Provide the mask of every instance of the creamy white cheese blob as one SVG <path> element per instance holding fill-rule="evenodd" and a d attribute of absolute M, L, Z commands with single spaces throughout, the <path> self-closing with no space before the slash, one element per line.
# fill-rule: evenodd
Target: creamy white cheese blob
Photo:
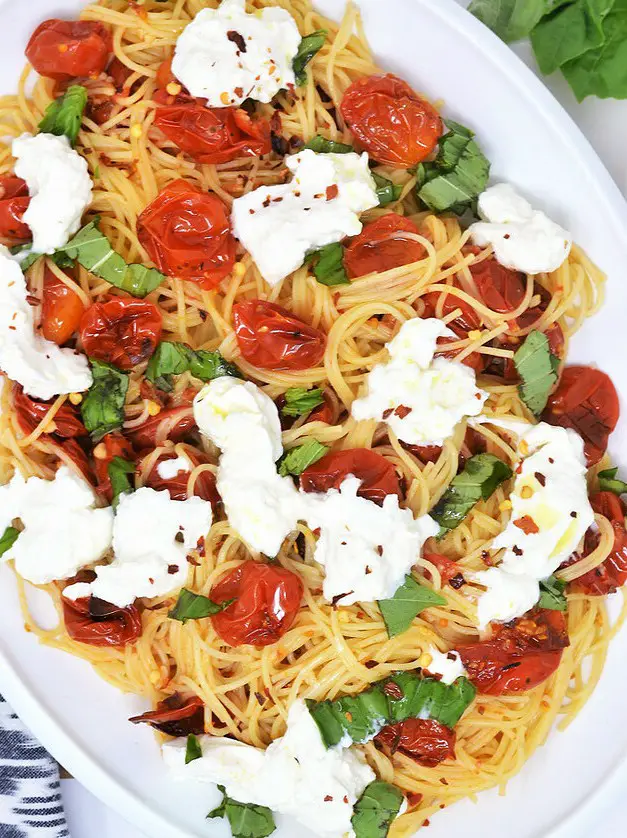
<path fill-rule="evenodd" d="M 234 234 L 251 255 L 268 284 L 274 285 L 303 265 L 306 253 L 342 239 L 360 233 L 363 227 L 358 214 L 378 205 L 376 186 L 368 166 L 367 153 L 324 154 L 307 149 L 285 159 L 285 163 L 294 176 L 291 183 L 258 188 L 233 201 L 231 220 Z"/>
<path fill-rule="evenodd" d="M 247 97 L 268 104 L 279 90 L 296 83 L 292 63 L 301 42 L 301 36 L 295 21 L 286 10 L 276 7 L 265 8 L 250 14 L 245 13 L 245 0 L 223 0 L 217 9 L 203 8 L 180 35 L 175 47 L 172 71 L 193 96 L 207 98 L 207 107 L 216 108 L 241 104 Z"/>
<path fill-rule="evenodd" d="M 442 653 L 433 645 L 427 650 L 427 654 L 431 657 L 431 662 L 425 668 L 430 675 L 440 675 L 442 683 L 449 685 L 453 684 L 458 678 L 466 675 L 467 673 L 458 652 L 454 650 Z"/>
<path fill-rule="evenodd" d="M 539 597 L 539 582 L 548 577 L 575 551 L 595 517 L 588 496 L 583 440 L 574 430 L 551 426 L 543 422 L 536 425 L 487 419 L 489 423 L 516 430 L 519 435 L 517 452 L 520 459 L 510 500 L 512 504 L 511 518 L 504 530 L 494 539 L 491 550 L 505 549 L 499 566 L 475 574 L 475 579 L 488 590 L 478 600 L 479 625 L 484 628 L 491 620 L 503 622 L 520 616 L 534 606 Z"/>
<path fill-rule="evenodd" d="M 160 461 L 157 466 L 157 473 L 160 478 L 164 480 L 169 480 L 174 478 L 181 473 L 188 473 L 191 471 L 189 462 L 185 457 L 178 457 Z"/>
<path fill-rule="evenodd" d="M 86 160 L 72 148 L 67 137 L 41 133 L 35 136 L 24 134 L 14 140 L 12 146 L 12 153 L 16 159 L 15 174 L 26 181 L 31 199 L 22 220 L 31 228 L 33 236 L 32 251 L 38 253 L 50 253 L 63 246 L 80 227 L 82 215 L 92 201 L 92 184 Z"/>
<path fill-rule="evenodd" d="M 479 196 L 478 211 L 482 221 L 472 224 L 469 229 L 473 243 L 480 246 L 492 245 L 497 262 L 508 268 L 530 274 L 555 271 L 566 260 L 572 245 L 572 235 L 538 210 L 534 210 L 531 204 L 514 190 L 510 184 L 502 183 L 490 187 Z"/>
<path fill-rule="evenodd" d="M 128 607 L 136 598 L 162 596 L 180 587 L 185 583 L 188 573 L 187 555 L 209 531 L 212 521 L 211 503 L 196 497 L 181 501 L 172 500 L 167 491 L 158 491 L 145 487 L 133 493 L 121 495 L 113 526 L 113 540 L 114 560 L 109 564 L 95 568 L 97 577 L 92 583 L 77 583 L 65 589 L 64 596 L 74 599 L 91 594 L 120 607 Z"/>
<path fill-rule="evenodd" d="M 95 508 L 96 498 L 90 486 L 65 466 L 60 466 L 52 481 L 34 477 L 26 480 L 17 472 L 7 485 L 0 486 L 0 535 L 16 519 L 20 519 L 24 528 L 11 548 L 3 554 L 2 561 L 14 559 L 17 572 L 25 579 L 35 584 L 42 584 L 71 577 L 80 569 L 101 559 L 110 547 L 112 540 L 113 513 L 111 508 Z"/>
<path fill-rule="evenodd" d="M 207 736 L 199 736 L 203 756 L 185 765 L 186 737 L 164 743 L 162 750 L 164 760 L 176 779 L 216 783 L 224 786 L 227 795 L 240 802 L 267 806 L 274 812 L 292 816 L 321 838 L 343 838 L 354 835 L 351 824 L 352 809 L 366 787 L 376 776 L 359 751 L 339 746 L 326 749 L 318 729 L 303 700 L 298 698 L 288 712 L 287 730 L 284 736 L 274 741 L 265 751 L 232 739 Z"/>
<path fill-rule="evenodd" d="M 387 345 L 390 361 L 375 366 L 368 375 L 366 395 L 354 401 L 351 410 L 352 417 L 358 421 L 370 419 L 385 421 L 400 440 L 413 445 L 441 445 L 464 417 L 480 414 L 488 394 L 476 387 L 475 373 L 469 366 L 456 361 L 441 357 L 434 358 L 438 337 L 456 337 L 441 320 L 414 318 L 405 322 L 396 336 Z"/>
<path fill-rule="evenodd" d="M 48 400 L 59 394 L 84 391 L 90 387 L 93 379 L 86 356 L 67 348 L 63 349 L 35 332 L 33 310 L 27 301 L 27 288 L 25 278 L 19 265 L 10 255 L 6 247 L 0 245 L 0 369 L 12 380 L 21 384 L 28 395 L 44 400 Z"/>

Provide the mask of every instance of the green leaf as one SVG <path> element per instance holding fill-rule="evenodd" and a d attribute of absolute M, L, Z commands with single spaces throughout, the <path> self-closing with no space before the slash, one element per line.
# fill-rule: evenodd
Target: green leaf
<path fill-rule="evenodd" d="M 74 147 L 80 129 L 88 95 L 86 88 L 80 85 L 72 85 L 67 88 L 66 92 L 52 102 L 46 110 L 43 118 L 39 125 L 39 131 L 59 136 L 65 135 Z"/>
<path fill-rule="evenodd" d="M 93 377 L 93 382 L 81 404 L 81 412 L 83 421 L 93 440 L 97 441 L 110 432 L 121 428 L 124 420 L 124 405 L 129 384 L 129 376 L 112 365 L 94 359 L 90 359 Z"/>
<path fill-rule="evenodd" d="M 620 496 L 622 494 L 627 493 L 627 483 L 618 478 L 617 479 L 618 467 L 605 470 L 598 473 L 600 491 L 608 491 Z"/>
<path fill-rule="evenodd" d="M 134 491 L 134 486 L 129 478 L 135 471 L 135 464 L 116 455 L 109 463 L 107 469 L 111 484 L 113 494 L 112 505 L 115 508 L 118 504 L 120 495 L 124 493 L 130 493 Z"/>
<path fill-rule="evenodd" d="M 513 42 L 527 37 L 546 12 L 546 0 L 473 0 L 467 9 L 507 43 Z"/>
<path fill-rule="evenodd" d="M 400 184 L 395 184 L 390 180 L 375 172 L 371 173 L 377 187 L 377 195 L 379 199 L 379 205 L 383 207 L 398 200 L 402 192 L 403 188 Z"/>
<path fill-rule="evenodd" d="M 0 538 L 0 557 L 10 549 L 20 535 L 20 531 L 9 525 Z"/>
<path fill-rule="evenodd" d="M 386 838 L 392 823 L 398 815 L 404 799 L 403 793 L 395 786 L 380 780 L 375 780 L 368 785 L 354 807 L 354 812 L 351 822 L 356 838 Z"/>
<path fill-rule="evenodd" d="M 144 297 L 158 287 L 166 277 L 157 270 L 138 264 L 127 264 L 123 257 L 113 250 L 109 241 L 98 229 L 99 218 L 95 218 L 85 226 L 65 245 L 56 252 L 65 253 L 72 259 L 77 260 L 84 268 L 102 279 L 136 297 Z"/>
<path fill-rule="evenodd" d="M 197 350 L 191 352 L 189 368 L 192 376 L 206 382 L 222 376 L 228 376 L 242 378 L 242 374 L 235 364 L 226 360 L 219 351 Z"/>
<path fill-rule="evenodd" d="M 386 626 L 389 637 L 397 636 L 407 630 L 417 615 L 429 607 L 446 604 L 446 599 L 434 591 L 418 583 L 412 575 L 406 575 L 404 583 L 397 590 L 392 598 L 379 600 L 378 604 Z"/>
<path fill-rule="evenodd" d="M 540 608 L 561 611 L 566 611 L 567 607 L 567 602 L 564 593 L 567 583 L 553 575 L 548 578 L 540 582 L 540 596 L 538 604 Z"/>
<path fill-rule="evenodd" d="M 307 82 L 307 76 L 305 69 L 308 64 L 322 47 L 326 40 L 327 30 L 318 30 L 302 38 L 297 52 L 293 60 L 293 68 L 298 86 L 304 86 Z"/>
<path fill-rule="evenodd" d="M 189 620 L 193 620 L 202 619 L 219 613 L 227 608 L 234 601 L 233 599 L 227 600 L 221 603 L 216 603 L 204 595 L 197 594 L 184 587 L 180 592 L 175 607 L 168 612 L 168 618 L 179 621 L 185 624 Z"/>
<path fill-rule="evenodd" d="M 202 749 L 196 735 L 192 734 L 188 734 L 186 745 L 185 762 L 186 765 L 193 761 L 202 757 Z"/>
<path fill-rule="evenodd" d="M 190 371 L 193 376 L 205 382 L 226 375 L 241 377 L 239 369 L 233 364 L 225 360 L 219 351 L 195 350 L 182 343 L 167 341 L 162 341 L 151 358 L 146 371 L 146 378 L 161 390 L 168 391 L 173 390 L 172 376 Z"/>
<path fill-rule="evenodd" d="M 309 149 L 317 153 L 337 153 L 342 154 L 355 151 L 354 150 L 353 146 L 324 138 L 320 135 L 317 135 L 303 146 L 304 149 Z"/>
<path fill-rule="evenodd" d="M 308 414 L 315 408 L 324 402 L 323 393 L 322 389 L 316 388 L 309 390 L 299 387 L 288 388 L 284 395 L 285 403 L 281 409 L 281 413 L 286 416 L 298 417 Z"/>
<path fill-rule="evenodd" d="M 281 476 L 293 475 L 298 476 L 308 467 L 316 462 L 324 456 L 329 449 L 314 439 L 310 439 L 301 445 L 294 448 L 284 454 L 278 463 L 278 471 Z"/>
<path fill-rule="evenodd" d="M 321 248 L 315 251 L 310 251 L 306 256 L 306 263 L 313 266 L 313 273 L 319 283 L 328 286 L 351 284 L 344 267 L 344 247 L 339 243 L 332 243 Z"/>
<path fill-rule="evenodd" d="M 514 355 L 514 362 L 521 381 L 518 390 L 521 399 L 537 417 L 545 408 L 550 394 L 558 379 L 559 358 L 551 353 L 548 340 L 545 334 L 537 330 L 529 333 L 524 342 Z"/>
<path fill-rule="evenodd" d="M 531 34 L 531 41 L 538 64 L 543 74 L 550 74 L 569 61 L 579 58 L 588 52 L 601 46 L 605 41 L 601 15 L 595 0 L 576 0 L 567 5 L 563 5 L 540 21 Z M 608 4 L 602 0 L 602 5 Z"/>
<path fill-rule="evenodd" d="M 510 478 L 512 474 L 510 467 L 504 462 L 492 454 L 485 453 L 473 456 L 466 463 L 464 470 L 454 478 L 441 499 L 429 513 L 441 526 L 439 537 L 443 537 L 449 531 L 457 527 L 479 500 L 486 500 L 502 482 Z"/>
<path fill-rule="evenodd" d="M 271 810 L 267 807 L 248 803 L 244 804 L 234 800 L 226 795 L 224 786 L 217 786 L 224 796 L 221 804 L 211 811 L 206 817 L 210 819 L 223 817 L 228 819 L 233 838 L 266 838 L 275 831 L 276 825 Z"/>

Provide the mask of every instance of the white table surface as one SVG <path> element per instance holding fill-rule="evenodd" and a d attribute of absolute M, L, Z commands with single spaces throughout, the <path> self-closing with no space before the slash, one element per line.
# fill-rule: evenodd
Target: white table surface
<path fill-rule="evenodd" d="M 544 80 L 558 100 L 563 104 L 588 138 L 623 192 L 627 195 L 627 102 L 605 101 L 590 98 L 579 105 L 561 76 L 557 74 Z M 71 838 L 148 838 L 103 804 L 75 780 L 63 780 L 61 784 Z M 594 828 L 587 833 L 589 838 L 606 838 L 625 834 L 624 806 L 617 800 L 614 806 L 609 805 Z M 516 52 L 535 70 L 533 58 L 528 45 L 522 44 L 515 47 Z M 461 5 L 468 6 L 468 0 L 457 0 Z"/>

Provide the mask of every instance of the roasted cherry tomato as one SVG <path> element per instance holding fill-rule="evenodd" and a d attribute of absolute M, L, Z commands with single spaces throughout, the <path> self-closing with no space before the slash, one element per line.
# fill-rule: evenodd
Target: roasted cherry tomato
<path fill-rule="evenodd" d="M 47 444 L 53 449 L 58 458 L 62 463 L 67 464 L 68 459 L 80 472 L 87 482 L 95 486 L 95 476 L 88 457 L 76 438 L 68 438 L 59 440 L 53 435 L 49 436 L 41 435 L 46 437 Z"/>
<path fill-rule="evenodd" d="M 523 301 L 526 289 L 525 277 L 522 273 L 505 268 L 492 257 L 470 266 L 470 271 L 476 284 L 479 295 L 486 306 L 496 312 L 507 313 L 516 309 Z"/>
<path fill-rule="evenodd" d="M 562 612 L 544 609 L 535 609 L 525 616 L 503 625 L 493 624 L 494 637 L 489 640 L 458 647 L 459 654 L 471 681 L 481 693 L 495 695 L 520 692 L 532 689 L 552 675 L 559 665 L 563 650 L 569 643 L 565 618 Z"/>
<path fill-rule="evenodd" d="M 94 646 L 124 646 L 138 639 L 142 632 L 142 622 L 140 612 L 134 604 L 123 609 L 92 596 L 78 599 L 73 601 L 62 597 L 62 604 L 65 627 L 69 636 L 75 641 Z"/>
<path fill-rule="evenodd" d="M 434 565 L 439 572 L 443 584 L 448 584 L 455 589 L 462 587 L 465 583 L 461 567 L 454 561 L 442 554 L 429 552 L 425 551 L 423 555 L 425 559 Z"/>
<path fill-rule="evenodd" d="M 75 291 L 67 285 L 50 270 L 47 266 L 44 271 L 42 310 L 42 333 L 45 338 L 61 345 L 67 342 L 78 330 L 85 308 L 82 301 Z"/>
<path fill-rule="evenodd" d="M 331 396 L 325 391 L 323 395 L 324 402 L 312 410 L 307 419 L 307 423 L 316 422 L 322 422 L 328 424 L 335 424 L 338 416 L 338 410 L 336 405 Z"/>
<path fill-rule="evenodd" d="M 97 75 L 104 70 L 112 49 L 112 38 L 105 26 L 98 21 L 68 21 L 57 19 L 49 19 L 40 24 L 31 36 L 25 51 L 26 57 L 33 67 L 40 75 L 57 80 L 66 80 L 81 76 Z"/>
<path fill-rule="evenodd" d="M 30 228 L 23 220 L 23 216 L 29 205 L 30 199 L 27 185 L 23 179 L 10 175 L 1 175 L 0 180 L 0 238 L 10 243 L 15 243 L 31 239 L 32 235 Z"/>
<path fill-rule="evenodd" d="M 26 434 L 30 434 L 38 426 L 50 409 L 51 404 L 34 399 L 25 394 L 21 385 L 14 383 L 12 395 L 13 405 L 21 428 Z M 54 417 L 54 430 L 49 432 L 63 438 L 69 438 L 87 436 L 87 431 L 79 416 L 78 412 L 67 400 L 57 412 Z"/>
<path fill-rule="evenodd" d="M 134 461 L 136 456 L 132 445 L 122 434 L 116 432 L 105 435 L 96 448 L 94 454 L 94 469 L 97 480 L 97 491 L 111 503 L 113 495 L 108 469 L 109 464 L 116 456 L 128 461 Z"/>
<path fill-rule="evenodd" d="M 374 450 L 365 448 L 358 448 L 330 452 L 303 471 L 300 477 L 300 485 L 304 491 L 324 493 L 332 488 L 338 489 L 345 478 L 351 474 L 362 481 L 357 494 L 381 506 L 387 495 L 396 495 L 400 500 L 401 492 L 398 475 L 392 463 Z"/>
<path fill-rule="evenodd" d="M 625 525 L 625 508 L 621 500 L 613 492 L 603 491 L 590 496 L 590 501 L 594 511 L 604 516 L 611 522 L 614 533 L 614 542 L 612 551 L 600 565 L 569 583 L 569 589 L 584 593 L 589 596 L 604 596 L 615 591 L 627 582 L 627 531 Z M 589 555 L 599 544 L 599 533 L 591 527 L 586 534 L 584 545 L 584 555 Z"/>
<path fill-rule="evenodd" d="M 480 329 L 482 324 L 480 317 L 475 309 L 469 303 L 452 293 L 432 291 L 424 295 L 420 299 L 424 305 L 423 318 L 432 318 L 436 317 L 440 319 L 446 317 L 456 310 L 460 309 L 461 313 L 446 325 L 460 338 L 466 338 L 469 331 Z M 457 283 L 453 283 L 454 287 L 458 287 Z"/>
<path fill-rule="evenodd" d="M 344 263 L 349 276 L 353 278 L 376 272 L 382 272 L 418 261 L 425 257 L 425 249 L 419 242 L 405 237 L 406 233 L 417 235 L 419 231 L 415 224 L 409 219 L 392 212 L 366 225 L 360 234 L 351 240 L 345 250 Z"/>
<path fill-rule="evenodd" d="M 257 299 L 238 303 L 233 308 L 233 319 L 238 346 L 245 360 L 261 369 L 276 370 L 302 370 L 318 365 L 323 358 L 326 345 L 326 335 L 320 330 L 309 325 L 277 304 Z"/>
<path fill-rule="evenodd" d="M 433 152 L 442 133 L 442 122 L 438 113 L 430 103 L 418 96 L 406 82 L 391 74 L 360 78 L 348 87 L 340 105 L 342 115 L 351 132 L 373 159 L 396 167 L 409 168 L 421 162 Z"/>
<path fill-rule="evenodd" d="M 550 424 L 571 428 L 582 436 L 587 460 L 589 466 L 598 462 L 606 450 L 609 436 L 616 426 L 619 416 L 619 402 L 615 388 L 609 376 L 599 370 L 584 366 L 569 366 L 564 369 L 556 390 L 550 397 L 542 419 Z"/>
<path fill-rule="evenodd" d="M 128 435 L 139 450 L 156 447 L 167 440 L 178 442 L 184 441 L 196 427 L 192 406 L 183 405 L 179 407 L 169 408 L 148 419 L 140 426 L 129 431 Z"/>
<path fill-rule="evenodd" d="M 168 84 L 172 82 L 177 83 L 177 80 L 172 71 L 172 59 L 171 58 L 162 62 L 157 70 L 156 81 L 157 87 L 162 90 L 166 88 Z"/>
<path fill-rule="evenodd" d="M 182 471 L 169 478 L 162 478 L 159 473 L 159 465 L 170 460 L 177 460 L 177 455 L 174 452 L 160 455 L 147 477 L 145 481 L 145 485 L 157 491 L 167 490 L 173 500 L 188 500 L 188 482 L 190 471 Z M 213 472 L 206 470 L 200 473 L 194 484 L 193 495 L 209 501 L 214 509 L 221 500 L 216 487 L 216 479 Z M 211 462 L 207 457 L 199 452 L 188 450 L 187 454 L 195 467 L 202 464 Z"/>
<path fill-rule="evenodd" d="M 127 81 L 134 71 L 115 56 L 111 60 L 106 70 L 107 73 L 111 78 L 118 92 L 121 92 L 125 89 Z"/>
<path fill-rule="evenodd" d="M 424 767 L 435 767 L 444 760 L 455 756 L 455 744 L 456 736 L 454 731 L 434 720 L 411 718 L 399 723 L 385 726 L 375 737 L 375 743 L 387 750 L 392 754 L 399 752 L 411 758 Z"/>
<path fill-rule="evenodd" d="M 138 238 L 159 270 L 170 276 L 197 281 L 202 288 L 210 289 L 216 287 L 222 279 L 231 272 L 235 259 L 235 244 L 225 206 L 216 195 L 204 192 L 181 178 L 168 184 L 143 211 L 137 221 Z"/>
<path fill-rule="evenodd" d="M 88 356 L 112 364 L 122 370 L 130 370 L 137 365 L 149 359 L 154 352 L 160 340 L 162 331 L 162 317 L 158 308 L 151 303 L 134 298 L 112 297 L 106 301 L 94 303 L 84 312 L 80 324 L 80 334 L 84 351 Z"/>
<path fill-rule="evenodd" d="M 128 719 L 134 724 L 145 723 L 167 735 L 175 737 L 186 736 L 190 734 L 200 735 L 204 733 L 204 704 L 198 696 L 190 696 L 186 698 L 179 693 L 175 693 L 157 704 L 156 709 Z"/>
<path fill-rule="evenodd" d="M 211 590 L 210 597 L 216 604 L 232 599 L 236 600 L 223 611 L 211 617 L 215 631 L 228 644 L 235 647 L 244 644 L 263 646 L 272 645 L 290 629 L 298 613 L 303 594 L 303 583 L 298 575 L 280 566 L 247 560 L 226 575 Z"/>

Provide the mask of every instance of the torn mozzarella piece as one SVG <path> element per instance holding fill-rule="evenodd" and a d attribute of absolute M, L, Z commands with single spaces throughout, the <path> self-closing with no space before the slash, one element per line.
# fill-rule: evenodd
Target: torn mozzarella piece
<path fill-rule="evenodd" d="M 447 685 L 451 685 L 459 678 L 467 675 L 459 653 L 454 650 L 442 653 L 434 646 L 430 646 L 426 654 L 431 658 L 431 662 L 425 668 L 430 675 L 437 675 L 441 676 L 440 680 Z"/>
<path fill-rule="evenodd" d="M 160 478 L 164 480 L 169 480 L 174 479 L 179 473 L 188 473 L 191 471 L 189 462 L 185 457 L 178 457 L 160 461 L 157 466 L 157 473 Z"/>

